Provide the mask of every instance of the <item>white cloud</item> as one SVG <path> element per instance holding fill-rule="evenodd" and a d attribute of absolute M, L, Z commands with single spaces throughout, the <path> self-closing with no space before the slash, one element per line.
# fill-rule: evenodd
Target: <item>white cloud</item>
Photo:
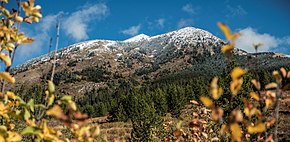
<path fill-rule="evenodd" d="M 32 44 L 19 46 L 16 53 L 17 55 L 15 59 L 17 63 L 22 63 L 28 59 L 35 57 L 48 52 L 49 43 L 51 35 L 53 38 L 53 45 L 55 42 L 56 20 L 58 15 L 62 14 L 61 27 L 60 31 L 64 31 L 64 33 L 72 38 L 77 41 L 89 38 L 88 37 L 89 24 L 94 20 L 99 20 L 103 18 L 108 15 L 109 9 L 105 4 L 93 4 L 89 6 L 88 5 L 83 7 L 79 10 L 75 12 L 71 13 L 65 13 L 64 15 L 62 11 L 57 14 L 53 15 L 48 15 L 42 18 L 38 24 L 32 25 L 28 25 L 23 24 L 20 30 L 25 32 L 27 36 L 36 39 Z M 61 35 L 62 37 L 66 35 Z M 54 45 L 53 48 L 54 50 Z"/>
<path fill-rule="evenodd" d="M 194 8 L 192 5 L 192 4 L 189 3 L 189 4 L 184 5 L 182 8 L 182 10 L 190 14 L 197 14 L 198 8 Z"/>
<path fill-rule="evenodd" d="M 157 27 L 162 28 L 160 29 L 164 28 L 165 20 L 164 18 L 161 18 L 157 20 L 156 23 L 157 23 Z"/>
<path fill-rule="evenodd" d="M 182 19 L 178 22 L 177 27 L 178 29 L 186 27 L 191 26 L 195 23 L 194 22 L 192 19 Z"/>
<path fill-rule="evenodd" d="M 279 44 L 284 45 L 290 45 L 290 36 L 285 36 L 287 37 L 284 37 L 280 39 L 279 40 Z"/>
<path fill-rule="evenodd" d="M 226 17 L 232 17 L 243 16 L 247 14 L 247 11 L 240 5 L 239 5 L 235 7 L 233 7 L 229 5 L 226 6 L 227 12 L 226 10 L 227 14 Z"/>
<path fill-rule="evenodd" d="M 141 28 L 141 27 L 140 23 L 139 25 L 128 27 L 130 28 L 121 31 L 121 33 L 124 33 L 122 34 L 133 36 L 138 34 Z"/>
<path fill-rule="evenodd" d="M 66 34 L 70 36 L 74 39 L 78 41 L 83 40 L 88 38 L 88 30 L 90 22 L 97 19 L 98 20 L 102 19 L 104 17 L 108 14 L 109 10 L 107 6 L 106 5 L 101 3 L 102 4 L 98 4 L 88 5 L 83 7 L 78 11 L 75 12 L 71 14 L 67 17 L 65 18 L 62 26 L 64 29 Z"/>
<path fill-rule="evenodd" d="M 258 50 L 259 52 L 263 52 L 270 51 L 270 50 L 279 46 L 280 43 L 281 45 L 281 40 L 269 34 L 265 33 L 262 34 L 257 32 L 256 30 L 250 27 L 238 31 L 242 34 L 241 35 L 236 41 L 236 47 L 252 53 L 255 52 L 253 45 L 254 44 L 262 43 L 263 44 Z"/>
<path fill-rule="evenodd" d="M 35 40 L 32 44 L 26 45 L 21 45 L 17 50 L 16 55 L 17 53 L 16 59 L 26 60 L 32 57 L 37 56 L 42 53 L 42 51 L 48 50 L 49 42 L 51 34 L 50 35 L 50 30 L 56 26 L 56 19 L 58 15 L 59 14 L 54 15 L 48 15 L 41 19 L 39 23 L 36 25 L 34 29 L 29 28 L 25 26 L 20 29 L 25 32 L 28 37 L 31 37 L 35 39 Z M 27 25 L 30 26 L 32 25 Z"/>

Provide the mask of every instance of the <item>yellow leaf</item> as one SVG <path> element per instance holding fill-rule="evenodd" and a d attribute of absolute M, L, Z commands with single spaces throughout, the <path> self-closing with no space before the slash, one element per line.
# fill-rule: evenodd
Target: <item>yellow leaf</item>
<path fill-rule="evenodd" d="M 10 13 L 7 9 L 3 9 L 2 11 L 3 15 L 5 15 L 7 18 L 10 17 Z"/>
<path fill-rule="evenodd" d="M 242 138 L 242 132 L 241 134 L 242 129 L 240 127 L 238 123 L 232 123 L 231 125 L 230 123 L 230 128 L 232 136 L 232 138 L 234 141 L 241 142 L 242 141 L 241 136 Z"/>
<path fill-rule="evenodd" d="M 211 88 L 218 88 L 218 83 L 217 85 L 218 81 L 218 77 L 214 77 L 211 82 Z"/>
<path fill-rule="evenodd" d="M 4 62 L 6 66 L 11 66 L 11 60 L 9 56 L 3 53 L 0 53 L 0 59 Z"/>
<path fill-rule="evenodd" d="M 14 93 L 9 91 L 5 94 L 8 96 L 8 97 L 14 100 L 16 99 L 16 97 Z"/>
<path fill-rule="evenodd" d="M 265 86 L 265 89 L 274 89 L 278 87 L 278 84 L 274 82 L 270 83 Z"/>
<path fill-rule="evenodd" d="M 23 38 L 21 42 L 21 44 L 29 44 L 33 42 L 35 40 L 31 38 L 26 38 L 28 37 L 24 38 Z"/>
<path fill-rule="evenodd" d="M 272 75 L 273 73 L 273 75 L 276 80 L 276 82 L 281 82 L 282 81 L 282 77 L 280 75 L 278 71 L 273 71 Z"/>
<path fill-rule="evenodd" d="M 273 71 L 272 75 L 275 77 L 278 77 L 280 75 L 278 71 L 274 70 L 276 71 Z"/>
<path fill-rule="evenodd" d="M 21 139 L 21 135 L 18 135 L 20 134 L 13 132 L 9 131 L 7 132 L 8 134 L 8 138 L 6 138 L 6 142 L 20 142 L 22 138 Z"/>
<path fill-rule="evenodd" d="M 38 12 L 34 12 L 36 13 L 32 13 L 32 16 L 34 16 L 38 18 L 42 18 L 42 14 Z"/>
<path fill-rule="evenodd" d="M 227 125 L 223 124 L 222 125 L 220 131 L 221 135 L 225 135 L 223 134 L 228 133 L 228 129 Z"/>
<path fill-rule="evenodd" d="M 40 5 L 36 5 L 34 8 L 38 10 L 42 9 L 41 8 L 41 6 Z"/>
<path fill-rule="evenodd" d="M 56 96 L 53 95 L 49 96 L 48 101 L 48 106 L 50 106 L 54 103 L 55 97 Z"/>
<path fill-rule="evenodd" d="M 0 72 L 0 78 L 2 78 L 7 81 L 11 83 L 15 83 L 15 78 L 11 76 L 8 72 Z"/>
<path fill-rule="evenodd" d="M 50 115 L 60 119 L 62 119 L 66 117 L 63 112 L 62 108 L 58 105 L 55 105 L 45 113 L 48 115 Z"/>
<path fill-rule="evenodd" d="M 47 81 L 48 83 L 48 90 L 50 94 L 54 94 L 55 90 L 55 86 L 53 82 L 49 80 Z"/>
<path fill-rule="evenodd" d="M 251 93 L 248 95 L 252 96 L 250 97 L 257 101 L 259 101 L 259 97 L 257 93 L 253 92 L 249 92 Z"/>
<path fill-rule="evenodd" d="M 5 140 L 3 136 L 1 134 L 0 136 L 0 142 L 5 142 Z"/>
<path fill-rule="evenodd" d="M 40 22 L 39 21 L 39 18 L 37 17 L 32 17 L 32 20 L 36 23 Z"/>
<path fill-rule="evenodd" d="M 224 34 L 227 40 L 230 40 L 232 35 L 231 36 L 231 32 L 229 28 L 225 23 L 220 22 L 219 21 L 218 26 Z"/>
<path fill-rule="evenodd" d="M 252 107 L 248 106 L 244 108 L 244 112 L 246 116 L 250 118 L 251 116 L 256 115 L 258 117 L 262 116 L 261 115 L 261 111 L 254 107 L 250 108 Z"/>
<path fill-rule="evenodd" d="M 244 73 L 245 75 L 247 71 L 246 70 L 241 68 L 242 67 L 235 67 L 231 72 L 231 76 L 232 80 L 234 80 L 238 79 L 244 75 Z"/>
<path fill-rule="evenodd" d="M 8 3 L 8 0 L 0 0 L 3 2 Z"/>
<path fill-rule="evenodd" d="M 242 35 L 239 33 L 235 33 L 231 35 L 233 36 L 231 38 L 232 42 L 236 39 Z"/>
<path fill-rule="evenodd" d="M 243 120 L 243 114 L 240 109 L 236 109 L 231 112 L 230 119 L 234 122 L 242 122 Z"/>
<path fill-rule="evenodd" d="M 12 43 L 8 43 L 7 42 L 6 47 L 13 49 L 15 48 L 15 45 Z"/>
<path fill-rule="evenodd" d="M 77 107 L 74 101 L 70 100 L 68 102 L 69 107 L 73 110 L 76 111 L 77 109 Z"/>
<path fill-rule="evenodd" d="M 261 133 L 265 131 L 266 130 L 265 125 L 264 123 L 260 122 L 254 126 L 251 126 L 251 125 L 247 127 L 247 129 L 250 134 L 257 133 Z"/>
<path fill-rule="evenodd" d="M 211 93 L 213 98 L 216 100 L 218 100 L 223 93 L 223 89 L 221 88 L 213 88 L 215 89 L 211 89 Z"/>
<path fill-rule="evenodd" d="M 23 18 L 20 16 L 15 16 L 15 21 L 19 23 L 23 22 Z"/>
<path fill-rule="evenodd" d="M 267 109 L 273 105 L 273 101 L 270 99 L 266 99 L 265 102 L 266 106 L 266 110 Z"/>
<path fill-rule="evenodd" d="M 231 34 L 231 32 L 229 28 L 226 24 L 219 22 L 218 25 L 220 29 L 221 29 L 225 36 L 228 41 L 233 41 L 241 35 L 238 33 Z"/>
<path fill-rule="evenodd" d="M 26 22 L 30 24 L 32 24 L 32 19 L 25 17 L 24 20 L 24 22 Z"/>
<path fill-rule="evenodd" d="M 261 88 L 260 82 L 255 79 L 252 79 L 251 82 L 253 84 L 257 90 L 260 90 Z"/>
<path fill-rule="evenodd" d="M 100 126 L 98 125 L 94 127 L 96 128 L 95 129 L 92 134 L 93 137 L 98 136 L 100 133 Z"/>
<path fill-rule="evenodd" d="M 25 34 L 22 32 L 17 35 L 18 39 L 22 39 L 25 38 Z"/>
<path fill-rule="evenodd" d="M 286 72 L 285 68 L 281 67 L 283 68 L 280 68 L 280 70 L 282 74 L 283 77 L 285 78 L 287 74 L 287 70 Z"/>
<path fill-rule="evenodd" d="M 213 103 L 211 99 L 205 96 L 201 96 L 200 99 L 203 104 L 207 107 L 209 108 L 213 107 L 214 104 Z"/>
<path fill-rule="evenodd" d="M 225 54 L 229 54 L 234 48 L 235 47 L 231 44 L 226 44 L 228 45 L 224 45 L 221 49 L 222 53 Z"/>
<path fill-rule="evenodd" d="M 210 91 L 212 95 L 212 97 L 216 100 L 218 100 L 221 95 L 222 95 L 223 91 L 223 89 L 218 87 L 217 81 L 218 83 L 218 77 L 217 77 L 213 78 L 213 79 L 211 83 Z"/>
<path fill-rule="evenodd" d="M 242 88 L 243 81 L 242 77 L 241 79 L 237 79 L 232 81 L 230 85 L 230 89 L 233 96 L 236 96 L 241 88 Z"/>

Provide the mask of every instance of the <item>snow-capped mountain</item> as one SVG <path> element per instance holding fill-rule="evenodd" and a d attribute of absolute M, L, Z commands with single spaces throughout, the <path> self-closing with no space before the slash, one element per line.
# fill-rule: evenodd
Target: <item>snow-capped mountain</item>
<path fill-rule="evenodd" d="M 147 40 L 151 37 L 149 36 L 144 34 L 140 34 L 138 35 L 133 37 L 123 41 L 126 42 L 136 42 L 144 40 Z"/>
<path fill-rule="evenodd" d="M 223 73 L 227 64 L 226 58 L 219 52 L 224 43 L 221 39 L 204 30 L 191 27 L 188 27 L 160 35 L 150 36 L 143 34 L 138 35 L 123 41 L 101 40 L 94 40 L 77 43 L 61 49 L 56 54 L 57 63 L 55 80 L 57 85 L 61 84 L 62 90 L 66 90 L 68 94 L 78 93 L 82 94 L 86 91 L 92 89 L 106 86 L 108 81 L 118 80 L 118 78 L 129 78 L 141 83 L 145 80 L 154 80 L 169 74 L 188 73 L 199 75 L 207 74 L 211 75 Z M 50 73 L 53 56 L 53 51 L 51 53 L 32 59 L 14 69 L 13 73 L 21 84 L 31 84 L 31 82 L 39 82 L 46 79 Z M 241 66 L 251 68 L 251 63 L 258 60 L 260 67 L 267 67 L 271 69 L 280 66 L 288 65 L 290 60 L 288 56 L 283 56 L 277 53 L 259 53 L 259 55 L 250 54 L 240 49 L 235 49 L 233 53 Z M 93 74 L 98 79 L 94 80 L 89 77 Z M 73 87 L 68 83 L 74 83 Z"/>

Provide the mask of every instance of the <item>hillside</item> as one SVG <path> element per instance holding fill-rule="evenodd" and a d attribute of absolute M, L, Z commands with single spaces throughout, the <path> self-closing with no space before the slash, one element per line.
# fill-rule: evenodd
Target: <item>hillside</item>
<path fill-rule="evenodd" d="M 62 94 L 77 95 L 81 95 L 90 90 L 107 87 L 108 84 L 117 83 L 121 80 L 129 80 L 138 84 L 153 81 L 161 77 L 165 77 L 169 75 L 182 74 L 207 75 L 215 75 L 223 73 L 226 69 L 227 62 L 225 57 L 220 53 L 220 49 L 224 42 L 219 38 L 204 30 L 191 27 L 187 27 L 179 30 L 151 37 L 143 34 L 131 38 L 123 41 L 99 40 L 93 40 L 74 44 L 61 49 L 57 53 L 55 83 Z M 21 87 L 20 84 L 25 84 L 26 87 L 45 81 L 49 77 L 52 64 L 53 53 L 51 53 L 32 59 L 24 64 L 18 66 L 12 71 L 18 81 L 16 85 L 17 88 Z M 240 49 L 235 49 L 233 52 L 238 65 L 244 66 L 251 70 L 255 69 L 261 69 L 272 70 L 282 66 L 289 66 L 290 57 L 285 55 L 271 52 L 267 53 L 250 54 Z"/>
<path fill-rule="evenodd" d="M 271 81 L 271 72 L 282 67 L 289 69 L 290 56 L 279 53 L 272 52 L 254 53 L 248 53 L 240 49 L 235 48 L 232 52 L 231 62 L 219 51 L 225 42 L 205 30 L 189 27 L 175 31 L 150 37 L 144 34 L 138 35 L 123 41 L 101 40 L 93 40 L 74 44 L 59 50 L 56 55 L 56 73 L 54 78 L 54 82 L 57 88 L 56 97 L 63 95 L 72 95 L 80 109 L 91 117 L 110 116 L 101 126 L 107 129 L 106 134 L 113 139 L 116 129 L 121 130 L 127 139 L 132 128 L 131 120 L 147 119 L 149 115 L 153 122 L 170 113 L 176 124 L 183 111 L 191 111 L 185 107 L 191 99 L 197 100 L 200 95 L 208 94 L 208 88 L 211 78 L 216 75 L 221 76 L 220 82 L 223 87 L 227 87 L 229 82 L 227 74 L 232 67 L 238 65 L 248 69 L 249 75 L 245 77 L 245 84 L 239 96 L 248 96 L 248 92 L 252 90 L 250 80 L 254 75 L 258 75 L 263 85 Z M 16 93 L 24 98 L 25 102 L 32 97 L 37 102 L 41 103 L 43 98 L 38 96 L 44 95 L 45 81 L 50 78 L 53 59 L 53 52 L 45 55 L 32 59 L 24 64 L 18 66 L 12 70 L 12 73 L 18 81 L 15 85 Z M 282 123 L 287 123 L 289 115 L 285 101 L 288 97 L 284 97 L 281 112 Z M 279 132 L 282 139 L 288 139 L 287 130 L 287 125 L 279 125 Z M 228 108 L 228 103 L 224 100 L 218 100 L 223 107 Z M 224 95 L 230 94 L 229 89 L 225 89 Z M 125 129 L 119 128 L 119 124 L 124 125 Z M 139 112 L 144 112 L 139 117 Z M 146 131 L 146 127 L 141 127 Z"/>

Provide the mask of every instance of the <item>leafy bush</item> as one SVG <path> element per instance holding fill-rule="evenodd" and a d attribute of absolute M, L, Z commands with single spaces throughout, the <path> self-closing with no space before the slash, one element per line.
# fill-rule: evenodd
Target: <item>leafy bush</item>
<path fill-rule="evenodd" d="M 40 11 L 41 7 L 35 4 L 34 0 L 23 1 L 23 2 L 18 1 L 18 10 L 14 9 L 10 11 L 6 9 L 4 3 L 8 3 L 8 0 L 1 0 L 2 4 L 0 8 L 2 21 L 0 22 L 1 26 L 0 31 L 1 49 L 0 58 L 6 66 L 5 72 L 0 72 L 0 78 L 3 79 L 2 86 L 2 92 L 0 95 L 0 141 L 13 142 L 17 142 L 22 140 L 31 141 L 56 141 L 60 142 L 65 141 L 93 141 L 93 139 L 99 135 L 100 131 L 99 126 L 90 126 L 84 122 L 88 116 L 78 111 L 75 103 L 70 96 L 64 96 L 57 100 L 55 98 L 55 87 L 53 82 L 49 80 L 47 82 L 47 86 L 46 91 L 39 94 L 30 94 L 34 98 L 27 99 L 29 98 L 23 99 L 19 96 L 15 95 L 13 92 L 7 91 L 5 87 L 6 83 L 14 83 L 16 82 L 15 78 L 11 76 L 9 72 L 16 52 L 20 45 L 25 44 L 29 44 L 35 41 L 31 38 L 28 38 L 23 32 L 19 31 L 20 24 L 24 22 L 31 24 L 33 22 L 38 23 L 42 16 Z M 72 137 L 68 137 L 64 135 L 58 130 L 53 129 L 48 123 L 48 119 L 54 118 L 60 122 L 71 131 Z M 42 87 L 37 85 L 31 92 L 39 93 Z M 21 16 L 20 9 L 25 13 L 24 17 Z M 38 100 L 36 98 L 41 98 L 43 95 L 44 99 Z M 43 101 L 45 103 L 35 103 Z"/>

